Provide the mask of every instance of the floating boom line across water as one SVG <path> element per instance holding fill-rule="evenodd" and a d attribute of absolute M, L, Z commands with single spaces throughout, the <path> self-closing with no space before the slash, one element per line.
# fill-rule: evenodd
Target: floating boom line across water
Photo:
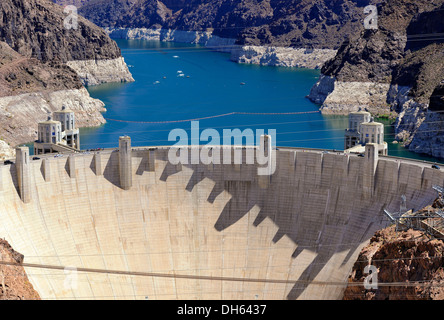
<path fill-rule="evenodd" d="M 320 111 L 307 111 L 303 112 L 297 112 L 275 113 L 266 113 L 244 112 L 233 112 L 222 114 L 204 117 L 191 119 L 173 120 L 161 121 L 140 121 L 122 120 L 109 118 L 105 118 L 105 120 L 109 121 L 129 123 L 148 124 L 160 124 L 175 123 L 188 122 L 204 120 L 215 118 L 230 116 L 235 115 L 296 115 L 309 114 L 320 113 Z"/>

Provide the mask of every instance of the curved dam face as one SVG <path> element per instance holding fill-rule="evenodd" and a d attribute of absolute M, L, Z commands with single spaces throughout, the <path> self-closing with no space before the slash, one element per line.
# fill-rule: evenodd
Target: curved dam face
<path fill-rule="evenodd" d="M 57 157 L 49 156 L 34 161 L 18 153 L 17 164 L 0 166 L 0 235 L 25 256 L 25 263 L 79 268 L 75 274 L 68 269 L 25 268 L 31 282 L 43 299 L 341 299 L 349 273 L 361 249 L 375 232 L 387 224 L 382 209 L 399 210 L 402 195 L 406 196 L 408 209 L 418 209 L 432 202 L 437 195 L 431 185 L 444 185 L 444 173 L 420 162 L 398 160 L 388 157 L 360 157 L 345 154 L 282 148 L 272 152 L 277 170 L 270 176 L 257 176 L 257 164 L 206 164 L 174 165 L 168 161 L 168 148 L 134 148 L 125 154 L 118 150 L 107 150 L 96 153 Z"/>

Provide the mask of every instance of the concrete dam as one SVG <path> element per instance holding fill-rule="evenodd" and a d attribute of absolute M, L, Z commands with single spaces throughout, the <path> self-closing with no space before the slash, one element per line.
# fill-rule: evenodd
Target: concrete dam
<path fill-rule="evenodd" d="M 431 168 L 430 163 L 379 156 L 372 145 L 367 145 L 365 157 L 342 153 L 279 147 L 272 151 L 276 169 L 272 175 L 257 175 L 258 164 L 171 164 L 168 157 L 170 147 L 131 147 L 129 139 L 121 139 L 120 148 L 59 156 L 43 155 L 33 161 L 27 148 L 18 148 L 16 163 L 0 166 L 0 233 L 14 248 L 25 256 L 24 263 L 60 267 L 48 268 L 24 266 L 30 281 L 43 299 L 302 299 L 341 299 L 352 267 L 361 249 L 376 231 L 386 226 L 383 210 L 399 211 L 402 195 L 406 195 L 407 209 L 418 209 L 432 202 L 437 197 L 432 185 L 444 185 L 444 172 Z M 248 147 L 229 147 L 230 152 L 240 151 L 244 157 Z M 74 267 L 78 269 L 74 281 L 67 283 L 67 279 L 72 279 Z"/>

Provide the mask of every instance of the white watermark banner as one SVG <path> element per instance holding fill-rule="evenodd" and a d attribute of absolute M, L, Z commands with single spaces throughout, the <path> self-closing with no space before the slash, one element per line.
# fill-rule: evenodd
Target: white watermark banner
<path fill-rule="evenodd" d="M 64 269 L 65 278 L 64 279 L 64 288 L 67 290 L 73 290 L 77 289 L 78 283 L 78 275 L 77 268 L 73 266 L 66 266 Z"/>
<path fill-rule="evenodd" d="M 365 276 L 364 283 L 364 288 L 368 290 L 370 290 L 374 289 L 374 290 L 378 289 L 378 268 L 372 265 L 367 265 L 364 269 L 364 273 L 369 275 Z"/>
<path fill-rule="evenodd" d="M 369 15 L 364 19 L 364 28 L 368 30 L 374 30 L 378 29 L 378 11 L 376 6 L 374 5 L 369 5 L 364 8 L 364 13 Z"/>
<path fill-rule="evenodd" d="M 68 30 L 77 30 L 78 28 L 78 10 L 76 6 L 72 5 L 67 5 L 64 9 L 64 13 L 68 15 L 64 18 L 64 28 Z"/>
<path fill-rule="evenodd" d="M 245 164 L 258 164 L 258 175 L 272 175 L 276 170 L 275 151 L 273 148 L 276 144 L 276 129 L 268 129 L 266 134 L 264 129 L 253 130 L 248 128 L 243 130 L 237 129 L 223 129 L 221 138 L 220 132 L 215 129 L 209 128 L 200 131 L 199 126 L 199 121 L 191 121 L 191 135 L 185 130 L 180 128 L 174 129 L 169 133 L 168 140 L 177 142 L 169 149 L 168 159 L 170 163 L 174 165 L 181 164 L 234 164 L 238 165 Z M 207 143 L 201 146 L 201 142 Z M 245 159 L 243 154 L 245 150 Z"/>

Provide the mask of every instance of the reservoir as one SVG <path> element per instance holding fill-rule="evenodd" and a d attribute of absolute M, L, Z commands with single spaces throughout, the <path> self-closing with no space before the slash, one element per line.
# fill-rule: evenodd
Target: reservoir
<path fill-rule="evenodd" d="M 308 148 L 337 149 L 341 151 L 344 147 L 344 131 L 347 127 L 347 116 L 325 116 L 318 112 L 319 106 L 308 100 L 306 96 L 319 77 L 320 70 L 239 64 L 231 61 L 229 53 L 223 53 L 198 45 L 168 42 L 139 40 L 119 40 L 117 42 L 135 80 L 133 83 L 114 83 L 88 87 L 90 95 L 105 102 L 107 111 L 104 116 L 107 120 L 106 124 L 98 128 L 81 128 L 81 148 L 86 149 L 118 147 L 118 136 L 129 135 L 132 139 L 132 146 L 145 146 L 174 145 L 176 140 L 169 141 L 169 133 L 175 129 L 183 129 L 191 136 L 191 119 L 199 119 L 199 130 L 216 129 L 220 134 L 222 144 L 223 130 L 244 129 L 259 130 L 276 130 L 275 142 L 277 146 L 284 146 Z M 437 159 L 416 154 L 408 151 L 400 145 L 392 144 L 394 131 L 390 121 L 378 120 L 385 124 L 385 138 L 389 145 L 389 155 L 436 161 Z M 189 139 L 191 144 L 196 144 L 200 142 Z M 199 144 L 208 144 L 202 140 Z"/>

